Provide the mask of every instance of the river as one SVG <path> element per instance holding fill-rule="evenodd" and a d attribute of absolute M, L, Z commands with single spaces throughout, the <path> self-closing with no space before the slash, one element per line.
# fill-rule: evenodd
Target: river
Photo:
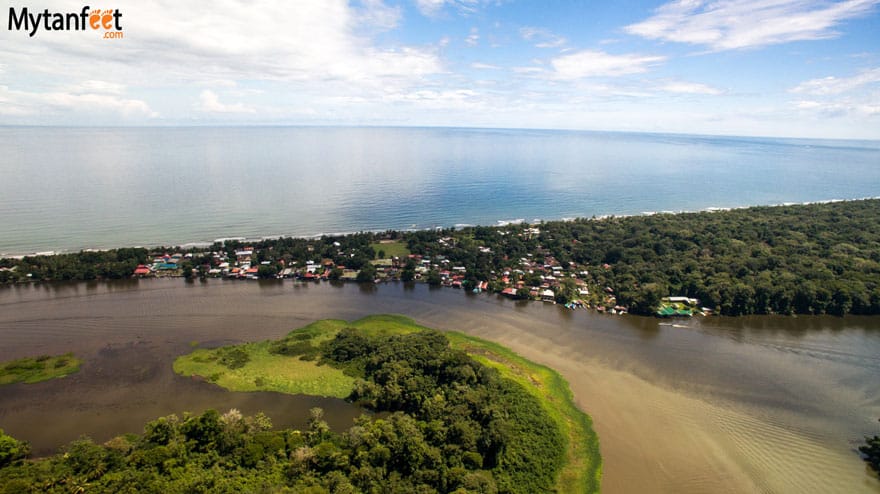
<path fill-rule="evenodd" d="M 700 318 L 672 321 L 567 310 L 555 305 L 509 301 L 498 296 L 392 283 L 375 286 L 209 280 L 205 283 L 167 280 L 27 285 L 0 288 L 0 360 L 40 354 L 72 351 L 86 359 L 81 372 L 65 379 L 35 384 L 0 387 L 0 428 L 32 443 L 37 452 L 46 453 L 85 433 L 100 442 L 123 432 L 141 432 L 144 422 L 166 414 L 235 408 L 250 414 L 263 409 L 279 426 L 303 426 L 309 408 L 322 405 L 333 428 L 346 428 L 361 410 L 339 400 L 288 396 L 272 393 L 228 393 L 211 384 L 174 375 L 170 368 L 175 356 L 189 352 L 194 344 L 216 345 L 275 338 L 319 318 L 353 319 L 376 313 L 400 313 L 428 326 L 461 331 L 498 342 L 532 360 L 558 369 L 570 383 L 578 405 L 593 417 L 603 453 L 603 493 L 660 492 L 879 493 L 880 483 L 854 452 L 863 435 L 878 432 L 880 412 L 880 317 L 794 317 Z"/>

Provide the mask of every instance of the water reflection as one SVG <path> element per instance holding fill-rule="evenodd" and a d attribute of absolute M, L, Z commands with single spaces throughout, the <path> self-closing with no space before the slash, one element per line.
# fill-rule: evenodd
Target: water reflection
<path fill-rule="evenodd" d="M 846 442 L 876 429 L 876 417 L 880 416 L 880 317 L 798 317 L 697 318 L 667 321 L 640 317 L 603 315 L 546 304 L 509 300 L 500 296 L 413 284 L 304 283 L 274 280 L 251 282 L 213 280 L 190 284 L 171 279 L 110 282 L 18 285 L 0 291 L 0 360 L 45 353 L 76 352 L 87 360 L 82 372 L 66 379 L 39 384 L 0 387 L 0 428 L 31 441 L 41 452 L 87 433 L 99 439 L 123 432 L 139 432 L 144 422 L 169 413 L 238 407 L 249 414 L 264 408 L 279 425 L 294 424 L 318 401 L 267 393 L 227 393 L 207 383 L 174 375 L 170 366 L 176 356 L 190 351 L 193 340 L 208 346 L 276 338 L 319 318 L 356 319 L 373 313 L 401 313 L 436 328 L 461 330 L 531 352 L 564 371 L 574 390 L 596 391 L 594 381 L 577 381 L 597 365 L 632 375 L 659 388 L 694 397 L 750 419 L 744 422 L 718 422 L 725 439 L 751 451 L 780 427 L 795 439 L 820 445 L 845 466 L 828 473 L 827 458 L 815 457 L 805 464 L 840 483 L 858 462 Z M 338 427 L 347 427 L 360 411 L 340 401 L 320 401 Z M 773 468 L 799 472 L 800 464 L 776 453 Z M 624 408 L 599 415 L 604 421 L 635 412 Z M 660 406 L 651 413 L 667 413 L 663 403 L 635 402 L 626 406 Z M 675 409 L 673 415 L 692 416 L 694 409 Z M 850 492 L 866 490 L 844 482 Z M 623 389 L 605 400 L 627 395 Z M 779 446 L 768 441 L 766 452 Z M 611 452 L 612 461 L 625 461 Z M 701 492 L 697 481 L 692 492 Z"/>

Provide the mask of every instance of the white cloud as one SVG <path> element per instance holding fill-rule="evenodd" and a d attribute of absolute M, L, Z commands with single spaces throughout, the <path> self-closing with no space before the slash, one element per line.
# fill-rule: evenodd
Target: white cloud
<path fill-rule="evenodd" d="M 73 91 L 67 90 L 59 90 L 40 92 L 13 90 L 6 86 L 0 86 L 0 115 L 9 116 L 55 115 L 64 117 L 73 114 L 83 115 L 91 117 L 104 117 L 112 119 L 121 118 L 135 118 L 140 117 L 155 118 L 159 115 L 151 109 L 147 103 L 141 100 L 126 98 L 114 93 L 87 91 L 82 88 L 89 84 L 82 84 L 80 88 Z"/>
<path fill-rule="evenodd" d="M 718 81 L 694 76 L 711 68 L 688 64 L 676 66 L 675 76 L 650 74 L 668 59 L 644 48 L 625 48 L 623 42 L 634 37 L 598 42 L 592 50 L 575 50 L 560 35 L 566 23 L 547 24 L 545 28 L 525 28 L 491 17 L 490 5 L 507 4 L 502 0 L 418 0 L 414 5 L 444 19 L 440 22 L 403 18 L 403 14 L 420 17 L 411 7 L 387 0 L 299 0 L 294 7 L 280 0 L 266 0 L 255 6 L 243 0 L 218 0 L 209 9 L 193 3 L 158 0 L 151 2 L 124 2 L 124 40 L 103 40 L 94 33 L 39 33 L 33 39 L 20 32 L 0 30 L 0 100 L 0 123 L 55 124 L 152 123 L 159 113 L 166 124 L 220 121 L 246 123 L 534 126 L 749 133 L 802 133 L 806 135 L 877 135 L 877 102 L 875 70 L 803 82 L 780 98 L 770 73 L 752 81 L 759 96 L 743 95 L 735 84 L 728 90 L 688 80 Z M 681 18 L 662 36 L 682 36 L 713 48 L 732 42 L 746 29 L 730 19 L 729 25 L 718 24 L 716 38 L 688 28 L 713 26 L 706 18 L 744 3 L 725 0 L 674 3 L 698 19 Z M 825 11 L 836 5 L 852 10 L 856 0 L 818 4 L 815 0 L 799 10 Z M 455 38 L 414 32 L 419 22 L 430 22 L 433 31 L 455 33 Z M 66 12 L 71 7 L 60 0 L 43 0 L 42 7 Z M 758 13 L 772 10 L 770 0 L 756 0 Z M 762 105 L 779 112 L 768 117 L 754 110 Z M 775 0 L 778 9 L 793 9 L 789 0 Z M 734 125 L 733 110 L 749 117 Z M 485 50 L 468 50 L 466 37 Z M 878 66 L 869 58 L 861 61 L 870 68 Z M 830 115 L 846 115 L 848 119 L 824 119 Z M 756 26 L 770 17 L 756 15 Z M 538 59 L 534 47 L 547 48 Z M 821 33 L 832 35 L 837 23 Z M 713 117 L 728 124 L 713 124 Z"/>
<path fill-rule="evenodd" d="M 470 33 L 465 39 L 465 43 L 471 46 L 476 46 L 478 43 L 480 37 L 477 28 L 471 28 Z"/>
<path fill-rule="evenodd" d="M 120 95 L 124 93 L 125 89 L 124 85 L 112 82 L 97 80 L 87 80 L 76 84 L 72 84 L 65 87 L 65 91 L 75 94 L 87 94 L 91 93 Z"/>
<path fill-rule="evenodd" d="M 446 90 L 442 91 L 432 90 L 420 90 L 404 94 L 389 95 L 387 99 L 395 101 L 415 101 L 438 100 L 449 101 L 453 100 L 458 101 L 467 99 L 477 95 L 475 91 L 464 89 L 458 90 Z"/>
<path fill-rule="evenodd" d="M 548 30 L 532 27 L 522 27 L 519 32 L 522 38 L 527 41 L 537 41 L 534 47 L 541 48 L 556 48 L 564 46 L 567 42 L 566 38 L 556 35 Z"/>
<path fill-rule="evenodd" d="M 841 117 L 845 116 L 862 117 L 867 117 L 880 116 L 880 92 L 867 98 L 847 98 L 842 100 L 830 101 L 804 100 L 794 102 L 793 105 L 796 109 L 820 115 L 824 117 Z"/>
<path fill-rule="evenodd" d="M 447 5 L 455 9 L 461 14 L 467 15 L 475 12 L 481 0 L 416 0 L 416 5 L 419 11 L 424 15 L 430 17 L 436 17 L 442 14 Z"/>
<path fill-rule="evenodd" d="M 498 70 L 502 67 L 496 66 L 498 65 L 488 64 L 479 62 L 475 62 L 470 64 L 470 67 L 474 69 L 481 70 Z"/>
<path fill-rule="evenodd" d="M 811 40 L 831 38 L 839 34 L 832 29 L 843 21 L 870 13 L 880 0 L 849 0 L 834 2 L 819 0 L 721 0 L 709 2 L 702 0 L 675 0 L 656 9 L 654 15 L 644 21 L 624 27 L 625 32 L 646 38 L 708 46 L 714 50 L 723 50 L 751 48 L 800 40 Z"/>
<path fill-rule="evenodd" d="M 540 67 L 526 66 L 519 66 L 514 68 L 513 66 L 512 71 L 517 74 L 538 74 L 546 72 L 544 68 Z"/>
<path fill-rule="evenodd" d="M 879 100 L 875 97 L 871 102 L 867 102 L 859 105 L 856 109 L 859 112 L 869 115 L 880 115 L 880 103 L 878 103 Z M 879 94 L 875 96 L 880 96 Z"/>
<path fill-rule="evenodd" d="M 442 9 L 447 2 L 447 0 L 417 0 L 416 3 L 417 7 L 422 14 L 428 16 L 436 16 Z"/>
<path fill-rule="evenodd" d="M 203 86 L 210 87 L 235 88 L 238 87 L 238 82 L 234 80 L 230 79 L 207 79 L 199 82 L 199 84 Z"/>
<path fill-rule="evenodd" d="M 409 108 L 415 111 L 422 111 L 427 110 L 444 113 L 455 112 L 474 112 L 486 107 L 486 100 L 483 94 L 470 89 L 423 89 L 414 91 L 399 93 L 389 93 L 384 98 L 385 103 L 391 104 L 397 108 Z"/>
<path fill-rule="evenodd" d="M 669 93 L 703 95 L 717 95 L 722 94 L 722 91 L 716 88 L 704 84 L 684 81 L 669 81 L 657 87 L 658 90 Z"/>
<path fill-rule="evenodd" d="M 561 56 L 550 60 L 554 71 L 553 75 L 557 78 L 567 80 L 591 77 L 613 77 L 647 72 L 653 66 L 666 60 L 666 57 L 658 56 L 633 54 L 613 55 L 601 51 L 585 50 L 574 54 Z"/>
<path fill-rule="evenodd" d="M 822 107 L 822 103 L 815 101 L 806 100 L 802 100 L 795 103 L 795 108 L 809 110 L 820 108 Z"/>
<path fill-rule="evenodd" d="M 825 117 L 874 117 L 880 114 L 880 72 L 880 68 L 874 68 L 860 73 L 851 77 L 836 77 L 832 76 L 806 81 L 790 89 L 790 93 L 812 96 L 812 98 L 795 101 L 790 104 L 797 110 Z"/>
<path fill-rule="evenodd" d="M 154 117 L 158 116 L 155 112 L 151 111 L 148 105 L 141 100 L 127 99 L 109 96 L 105 94 L 73 94 L 72 93 L 46 93 L 41 95 L 48 104 L 62 109 L 74 110 L 81 110 L 86 112 L 97 111 L 105 111 L 116 112 L 126 117 L 137 116 L 143 116 Z"/>
<path fill-rule="evenodd" d="M 391 7 L 384 4 L 383 0 L 361 0 L 362 6 L 358 11 L 359 16 L 362 22 L 370 26 L 380 30 L 389 30 L 395 28 L 398 24 L 401 18 L 401 10 L 399 6 Z"/>
<path fill-rule="evenodd" d="M 866 85 L 880 82 L 880 67 L 864 71 L 855 76 L 841 78 L 832 76 L 805 81 L 790 90 L 790 92 L 799 94 L 820 95 L 835 95 L 850 91 L 862 87 Z"/>
<path fill-rule="evenodd" d="M 197 57 L 197 67 L 222 72 L 228 70 L 242 78 L 321 81 L 334 80 L 381 85 L 385 78 L 414 79 L 440 70 L 439 58 L 428 50 L 410 47 L 378 49 L 367 39 L 356 34 L 362 26 L 386 28 L 396 20 L 395 14 L 388 14 L 382 2 L 369 2 L 363 11 L 370 14 L 362 17 L 343 0 L 321 0 L 299 1 L 294 9 L 283 1 L 263 2 L 257 9 L 245 2 L 229 0 L 201 13 L 200 23 L 193 27 L 187 18 L 176 24 L 177 16 L 169 23 L 167 12 L 175 9 L 163 8 L 148 11 L 149 16 L 159 15 L 150 25 L 152 32 L 148 34 L 152 46 L 166 41 L 173 45 L 182 45 L 182 52 L 193 58 Z M 158 56 L 158 50 L 151 50 L 151 55 Z"/>
<path fill-rule="evenodd" d="M 267 0 L 256 7 L 242 0 L 215 2 L 210 8 L 167 0 L 137 2 L 122 8 L 125 39 L 103 40 L 89 32 L 38 34 L 39 38 L 15 31 L 0 30 L 0 58 L 18 73 L 39 74 L 68 78 L 72 72 L 82 79 L 107 80 L 107 74 L 114 74 L 111 82 L 132 85 L 148 81 L 154 85 L 199 83 L 212 80 L 260 80 L 305 82 L 325 85 L 331 81 L 357 86 L 416 83 L 424 76 L 443 72 L 442 63 L 433 48 L 398 45 L 380 49 L 366 33 L 395 26 L 401 11 L 377 0 L 366 0 L 353 8 L 346 0 L 301 0 L 293 8 L 282 0 Z M 45 0 L 50 11 L 66 11 L 70 6 L 59 0 Z"/>
<path fill-rule="evenodd" d="M 254 109 L 241 103 L 229 104 L 224 104 L 219 101 L 219 96 L 214 92 L 210 90 L 205 90 L 200 93 L 197 108 L 201 111 L 211 113 L 255 113 Z"/>
<path fill-rule="evenodd" d="M 42 32 L 31 38 L 24 32 L 0 30 L 0 58 L 5 68 L 2 81 L 8 88 L 0 123 L 27 122 L 22 115 L 30 115 L 30 123 L 91 123 L 141 115 L 146 120 L 160 112 L 166 121 L 188 121 L 201 110 L 201 117 L 252 114 L 256 108 L 241 104 L 255 88 L 281 91 L 269 106 L 267 97 L 260 97 L 260 118 L 282 118 L 308 106 L 331 97 L 362 97 L 380 101 L 386 90 L 411 91 L 447 74 L 436 46 L 415 46 L 388 40 L 380 44 L 375 33 L 398 26 L 402 9 L 380 0 L 299 0 L 294 7 L 282 0 L 267 0 L 256 6 L 243 0 L 221 0 L 206 8 L 197 4 L 158 0 L 151 2 L 131 2 L 121 7 L 124 39 L 105 40 L 93 32 Z M 45 0 L 41 7 L 65 13 L 71 7 L 61 0 Z M 343 113 L 345 108 L 317 107 L 326 115 Z M 53 97 L 29 97 L 36 90 Z"/>

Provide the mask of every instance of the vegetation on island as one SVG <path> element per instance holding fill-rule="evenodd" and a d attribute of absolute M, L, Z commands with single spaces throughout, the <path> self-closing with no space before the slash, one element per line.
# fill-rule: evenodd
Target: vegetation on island
<path fill-rule="evenodd" d="M 61 378 L 79 371 L 82 361 L 69 352 L 65 354 L 52 356 L 46 355 L 17 359 L 0 364 L 0 385 L 22 382 L 27 383 L 35 383 L 57 378 Z"/>
<path fill-rule="evenodd" d="M 473 227 L 405 232 L 392 231 L 311 238 L 280 238 L 253 242 L 227 241 L 202 249 L 187 249 L 179 264 L 170 263 L 177 275 L 222 276 L 273 278 L 286 273 L 307 279 L 352 279 L 369 282 L 379 279 L 421 280 L 430 284 L 484 289 L 520 298 L 544 299 L 561 303 L 577 302 L 594 307 L 619 307 L 636 314 L 655 314 L 666 296 L 691 297 L 717 313 L 734 316 L 753 314 L 880 314 L 880 198 L 818 204 L 748 208 L 708 212 L 583 219 L 490 227 Z M 110 278 L 130 275 L 137 264 L 166 249 L 131 249 L 0 260 L 0 283 L 17 281 Z M 223 260 L 250 266 L 252 272 L 218 269 Z M 253 253 L 242 259 L 241 248 Z"/>
<path fill-rule="evenodd" d="M 869 436 L 865 437 L 865 444 L 859 447 L 859 450 L 862 454 L 864 459 L 873 470 L 879 474 L 880 474 L 880 436 L 874 435 L 873 437 Z"/>
<path fill-rule="evenodd" d="M 8 435 L 0 428 L 0 469 L 6 466 L 23 460 L 29 456 L 31 451 L 29 446 L 26 442 L 20 441 Z"/>
<path fill-rule="evenodd" d="M 141 492 L 172 493 L 213 492 L 408 493 L 466 493 L 598 492 L 600 461 L 598 443 L 588 417 L 574 407 L 567 384 L 555 371 L 533 364 L 496 345 L 456 333 L 445 334 L 418 326 L 409 319 L 395 316 L 374 316 L 350 323 L 324 320 L 293 332 L 281 340 L 268 343 L 268 354 L 250 344 L 217 349 L 209 356 L 199 350 L 181 359 L 190 363 L 220 365 L 230 372 L 251 369 L 256 377 L 270 378 L 273 369 L 258 365 L 270 355 L 326 367 L 353 378 L 348 398 L 379 414 L 362 416 L 345 432 L 333 432 L 322 419 L 322 410 L 313 408 L 306 430 L 273 430 L 266 416 L 244 417 L 235 410 L 222 414 L 211 409 L 199 415 L 167 416 L 146 424 L 143 435 L 128 434 L 99 445 L 86 438 L 73 442 L 61 454 L 40 460 L 26 460 L 27 445 L 0 433 L 0 484 L 5 492 Z M 237 387 L 243 382 L 225 381 L 228 386 Z"/>
<path fill-rule="evenodd" d="M 291 394 L 305 394 L 341 398 L 348 397 L 354 387 L 355 379 L 337 367 L 321 364 L 318 345 L 332 338 L 345 321 L 318 321 L 292 333 L 279 342 L 264 341 L 214 349 L 198 349 L 187 355 L 177 358 L 173 365 L 175 372 L 188 376 L 201 376 L 225 388 L 235 391 L 274 391 Z M 289 358 L 293 351 L 298 358 Z"/>

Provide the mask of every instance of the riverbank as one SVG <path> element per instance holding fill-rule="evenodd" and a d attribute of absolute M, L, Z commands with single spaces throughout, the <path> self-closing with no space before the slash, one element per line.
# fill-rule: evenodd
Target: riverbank
<path fill-rule="evenodd" d="M 331 339 L 343 328 L 354 328 L 368 336 L 409 334 L 429 330 L 408 318 L 400 316 L 370 316 L 354 321 L 328 320 L 318 321 L 292 332 L 282 342 L 285 346 L 273 350 L 289 353 L 296 356 L 268 352 L 267 348 L 280 342 L 251 343 L 209 350 L 199 349 L 175 360 L 174 371 L 185 376 L 201 376 L 231 391 L 263 390 L 345 397 L 354 389 L 354 380 L 343 374 L 342 370 L 317 362 L 318 356 L 309 354 L 305 359 L 298 358 L 308 349 L 293 346 L 316 349 L 316 345 Z M 498 370 L 504 378 L 513 380 L 541 401 L 542 405 L 566 439 L 565 460 L 557 485 L 560 492 L 598 492 L 601 475 L 601 459 L 598 439 L 592 428 L 590 418 L 574 405 L 568 383 L 554 370 L 528 361 L 499 345 L 457 332 L 445 332 L 453 348 L 462 350 L 480 362 Z M 238 351 L 238 360 L 231 363 L 227 357 Z"/>
<path fill-rule="evenodd" d="M 589 413 L 601 440 L 603 494 L 741 492 L 848 494 L 877 494 L 880 483 L 854 451 L 865 435 L 876 433 L 876 419 L 880 414 L 880 317 L 715 317 L 681 320 L 675 329 L 654 318 L 601 316 L 588 311 L 571 311 L 555 305 L 525 302 L 399 283 L 379 284 L 281 283 L 277 281 L 186 283 L 172 279 L 89 283 L 25 284 L 0 289 L 0 359 L 72 350 L 86 361 L 81 372 L 62 380 L 0 387 L 0 427 L 13 436 L 30 441 L 36 450 L 51 451 L 85 433 L 102 442 L 125 432 L 141 433 L 144 423 L 166 414 L 234 407 L 249 415 L 264 409 L 276 425 L 302 428 L 310 407 L 323 407 L 335 430 L 345 430 L 360 412 L 342 401 L 264 392 L 231 393 L 204 381 L 180 377 L 170 368 L 176 356 L 191 352 L 193 340 L 212 347 L 281 338 L 294 328 L 325 318 L 355 320 L 376 313 L 401 313 L 428 327 L 460 331 L 504 346 L 532 361 L 556 369 L 570 384 L 576 405 Z"/>
<path fill-rule="evenodd" d="M 185 278 L 268 279 L 291 278 L 303 281 L 346 280 L 373 283 L 390 280 L 417 281 L 469 291 L 500 293 L 511 298 L 562 304 L 569 308 L 590 307 L 602 312 L 659 315 L 717 314 L 735 316 L 756 314 L 863 315 L 880 314 L 880 227 L 875 219 L 880 215 L 880 199 L 789 206 L 759 207 L 723 211 L 563 221 L 407 232 L 362 233 L 314 239 L 281 238 L 249 244 L 233 239 L 204 248 L 120 249 L 109 251 L 0 260 L 0 283 L 106 278 L 181 276 Z"/>
<path fill-rule="evenodd" d="M 622 327 L 615 323 L 626 318 L 602 318 L 614 324 L 590 332 L 590 338 L 579 339 L 574 334 L 578 332 L 574 323 L 552 328 L 558 321 L 539 323 L 531 318 L 528 325 L 515 325 L 516 315 L 497 314 L 470 322 L 468 332 L 504 346 L 526 358 L 558 370 L 570 382 L 576 404 L 590 414 L 602 443 L 603 471 L 603 493 L 655 492 L 660 493 L 823 493 L 880 492 L 880 482 L 864 468 L 853 449 L 862 440 L 857 434 L 843 435 L 836 445 L 822 438 L 831 428 L 828 418 L 837 414 L 833 400 L 861 400 L 859 419 L 869 427 L 880 404 L 873 393 L 876 386 L 863 381 L 845 393 L 831 398 L 829 389 L 811 388 L 816 395 L 796 405 L 785 401 L 802 386 L 800 380 L 834 382 L 845 377 L 819 377 L 811 365 L 827 369 L 826 356 L 807 357 L 809 350 L 788 349 L 778 352 L 776 339 L 766 358 L 779 359 L 773 370 L 786 375 L 768 375 L 767 362 L 755 358 L 751 344 L 745 350 L 741 342 L 730 345 L 718 340 L 703 349 L 704 357 L 690 362 L 683 376 L 671 376 L 630 358 L 608 353 L 608 339 L 624 339 L 628 344 L 642 345 L 665 339 L 664 351 L 683 357 L 682 347 L 712 324 L 723 324 L 724 318 L 707 318 L 683 328 L 687 334 L 671 338 L 669 331 L 657 332 L 656 321 L 628 319 Z M 775 389 L 766 393 L 766 405 L 758 406 L 744 398 L 731 401 L 719 387 L 734 386 L 738 376 L 766 382 Z M 697 383 L 699 373 L 716 374 L 714 360 L 729 358 L 739 361 L 727 369 L 729 385 Z M 827 410 L 816 415 L 810 412 L 811 422 L 827 424 L 821 433 L 801 421 L 811 406 Z M 622 329 L 646 326 L 636 339 L 618 335 Z M 552 318 L 546 308 L 526 311 L 532 316 Z M 864 364 L 875 367 L 880 361 L 872 355 Z M 755 373 L 744 370 L 743 366 L 756 365 Z M 785 392 L 779 386 L 790 386 L 794 389 Z M 788 351 L 801 355 L 796 359 Z"/>

